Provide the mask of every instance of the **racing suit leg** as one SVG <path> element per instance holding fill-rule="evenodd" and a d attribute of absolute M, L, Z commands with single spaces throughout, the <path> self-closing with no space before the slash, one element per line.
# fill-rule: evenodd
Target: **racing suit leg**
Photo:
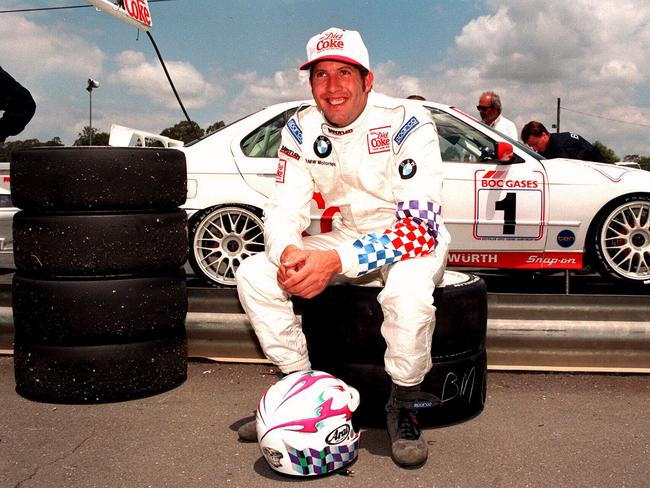
<path fill-rule="evenodd" d="M 284 374 L 311 369 L 306 341 L 300 321 L 295 315 L 291 298 L 279 285 L 277 281 L 278 267 L 270 261 L 264 253 L 259 253 L 244 260 L 239 267 L 236 276 L 239 299 L 246 313 L 267 358 L 277 365 Z M 323 250 L 334 249 L 342 242 L 350 239 L 350 236 L 340 231 L 333 231 L 328 233 L 305 237 L 302 242 L 305 249 L 319 249 Z"/>
<path fill-rule="evenodd" d="M 385 285 L 378 297 L 378 301 L 381 305 L 384 317 L 381 332 L 386 342 L 385 367 L 394 384 L 405 387 L 418 386 L 432 366 L 431 345 L 435 322 L 435 308 L 433 304 L 433 292 L 436 285 L 442 281 L 447 257 L 447 242 L 440 242 L 434 253 L 398 262 L 382 269 Z"/>

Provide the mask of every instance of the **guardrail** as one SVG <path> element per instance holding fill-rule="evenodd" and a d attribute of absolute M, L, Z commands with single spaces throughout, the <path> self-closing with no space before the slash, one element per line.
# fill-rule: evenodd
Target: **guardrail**
<path fill-rule="evenodd" d="M 650 301 L 646 296 L 529 295 L 488 293 L 488 329 L 487 334 L 488 368 L 493 370 L 650 373 Z M 240 305 L 234 289 L 189 288 L 189 310 L 186 323 L 190 356 L 229 362 L 269 363 L 263 355 L 253 331 Z M 13 331 L 10 287 L 5 285 L 0 291 L 0 353 L 12 354 Z"/>

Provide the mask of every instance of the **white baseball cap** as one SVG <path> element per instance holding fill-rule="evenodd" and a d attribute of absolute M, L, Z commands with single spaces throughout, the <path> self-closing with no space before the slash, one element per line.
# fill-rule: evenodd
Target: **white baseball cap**
<path fill-rule="evenodd" d="M 306 48 L 308 61 L 300 66 L 301 70 L 309 69 L 310 65 L 316 61 L 325 60 L 333 60 L 358 65 L 370 71 L 369 56 L 368 51 L 361 38 L 359 32 L 332 27 L 327 30 L 312 37 L 307 44 Z"/>

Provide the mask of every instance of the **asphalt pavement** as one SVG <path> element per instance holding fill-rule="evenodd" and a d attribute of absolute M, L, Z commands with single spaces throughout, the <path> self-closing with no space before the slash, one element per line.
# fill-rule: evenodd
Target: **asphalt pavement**
<path fill-rule="evenodd" d="M 176 389 L 145 399 L 98 405 L 60 405 L 28 401 L 15 393 L 12 356 L 0 356 L 0 487 L 35 487 L 206 487 L 265 488 L 303 482 L 310 487 L 427 487 L 647 487 L 650 479 L 650 375 L 489 373 L 486 408 L 479 416 L 460 424 L 425 431 L 431 455 L 426 465 L 416 470 L 402 470 L 391 461 L 386 432 L 381 429 L 362 429 L 360 457 L 348 472 L 320 478 L 292 479 L 280 476 L 268 467 L 256 444 L 239 443 L 235 431 L 242 419 L 251 414 L 263 390 L 274 382 L 273 369 L 265 365 L 189 361 L 188 380 Z"/>

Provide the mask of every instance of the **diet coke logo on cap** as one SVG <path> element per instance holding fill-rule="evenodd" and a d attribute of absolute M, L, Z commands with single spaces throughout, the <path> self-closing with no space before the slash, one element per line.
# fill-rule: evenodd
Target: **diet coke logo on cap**
<path fill-rule="evenodd" d="M 307 62 L 300 66 L 301 70 L 309 69 L 310 65 L 316 61 L 325 60 L 330 60 L 343 62 L 358 65 L 370 70 L 369 57 L 367 49 L 362 40 L 360 34 L 356 31 L 347 30 L 336 28 L 331 28 L 323 32 L 312 37 L 307 44 Z"/>

